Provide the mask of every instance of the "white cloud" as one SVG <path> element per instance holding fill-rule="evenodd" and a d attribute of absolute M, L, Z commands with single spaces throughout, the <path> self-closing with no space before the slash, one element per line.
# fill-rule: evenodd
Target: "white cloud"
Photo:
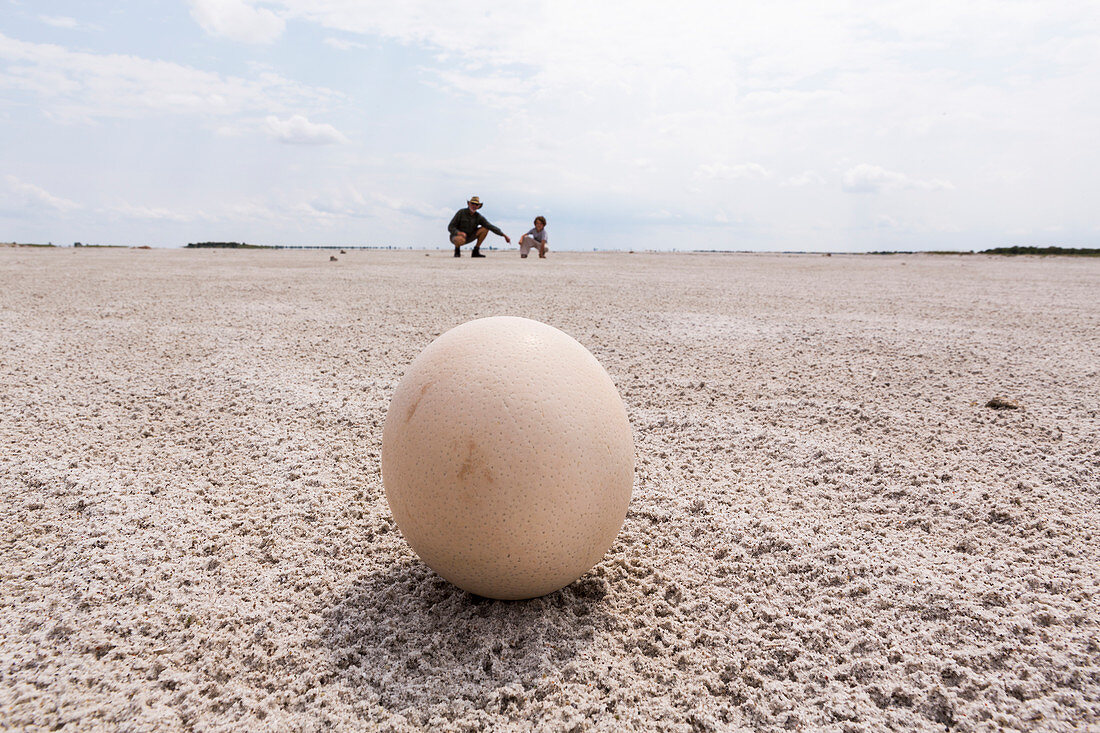
<path fill-rule="evenodd" d="M 770 172 L 758 163 L 747 163 L 731 165 L 718 163 L 716 164 L 704 164 L 697 167 L 695 176 L 699 178 L 718 180 L 741 180 L 762 179 L 770 176 Z"/>
<path fill-rule="evenodd" d="M 100 54 L 72 51 L 57 45 L 22 42 L 0 34 L 0 89 L 19 90 L 36 94 L 44 111 L 63 119 L 134 118 L 163 113 L 200 115 L 206 117 L 225 117 L 250 112 L 275 113 L 295 108 L 327 106 L 341 97 L 331 90 L 306 86 L 269 72 L 259 73 L 253 78 L 226 76 L 175 63 L 119 54 Z"/>
<path fill-rule="evenodd" d="M 842 187 L 845 192 L 852 193 L 875 193 L 886 191 L 911 189 L 922 190 L 949 190 L 955 188 L 949 181 L 937 180 L 921 180 L 912 178 L 903 173 L 888 170 L 881 167 L 868 164 L 859 164 L 845 172 L 842 179 Z"/>
<path fill-rule="evenodd" d="M 456 66 L 452 68 L 442 68 L 435 71 L 438 81 L 437 86 L 448 91 L 478 100 L 481 103 L 504 109 L 521 104 L 530 88 L 521 77 L 513 73 L 503 72 L 476 73 L 478 71 Z"/>
<path fill-rule="evenodd" d="M 361 49 L 365 48 L 369 48 L 369 44 L 333 37 L 327 37 L 323 40 L 325 44 L 342 51 L 346 51 L 357 48 Z"/>
<path fill-rule="evenodd" d="M 63 214 L 82 208 L 80 204 L 65 198 L 55 195 L 36 185 L 25 182 L 7 173 L 0 181 L 0 213 L 16 216 L 30 216 L 36 214 Z"/>
<path fill-rule="evenodd" d="M 78 23 L 74 18 L 62 16 L 39 15 L 39 20 L 49 25 L 60 28 L 74 29 L 78 27 Z"/>
<path fill-rule="evenodd" d="M 208 218 L 200 213 L 190 212 L 162 207 L 153 207 L 121 203 L 106 208 L 105 212 L 115 217 L 125 219 L 182 223 L 190 222 Z"/>
<path fill-rule="evenodd" d="M 327 187 L 318 191 L 284 190 L 263 195 L 243 195 L 239 198 L 219 201 L 200 208 L 188 205 L 169 206 L 145 203 L 113 202 L 95 211 L 114 220 L 147 221 L 182 223 L 229 224 L 236 222 L 271 224 L 280 227 L 293 224 L 305 227 L 376 218 L 392 221 L 395 215 L 403 219 L 428 220 L 435 223 L 450 217 L 452 210 L 411 198 L 399 198 L 370 192 L 365 193 L 356 186 Z"/>
<path fill-rule="evenodd" d="M 209 35 L 218 36 L 245 43 L 260 44 L 271 43 L 281 36 L 285 28 L 285 22 L 281 16 L 269 9 L 260 7 L 247 0 L 190 0 L 191 12 L 192 16 Z"/>
<path fill-rule="evenodd" d="M 821 185 L 826 182 L 825 178 L 813 170 L 808 170 L 790 177 L 784 181 L 784 185 L 799 187 L 814 185 Z"/>
<path fill-rule="evenodd" d="M 670 222 L 678 219 L 682 219 L 683 215 L 679 213 L 675 213 L 666 209 L 661 209 L 644 214 L 644 218 L 651 221 L 660 222 Z"/>
<path fill-rule="evenodd" d="M 454 214 L 451 210 L 444 207 L 434 206 L 422 201 L 402 199 L 380 195 L 376 198 L 383 205 L 393 211 L 413 217 L 434 222 L 447 220 Z"/>
<path fill-rule="evenodd" d="M 347 138 L 332 125 L 323 123 L 314 123 L 301 115 L 294 115 L 285 120 L 281 120 L 275 116 L 268 116 L 265 121 L 265 128 L 268 133 L 280 142 L 291 144 L 307 144 L 318 145 L 348 142 Z"/>
<path fill-rule="evenodd" d="M 300 215 L 319 220 L 340 220 L 348 217 L 358 219 L 379 218 L 391 222 L 395 215 L 409 219 L 426 220 L 438 226 L 441 220 L 444 224 L 453 214 L 453 210 L 410 197 L 406 198 L 373 192 L 364 193 L 359 187 L 349 186 L 312 193 L 310 197 L 299 197 L 292 205 Z"/>

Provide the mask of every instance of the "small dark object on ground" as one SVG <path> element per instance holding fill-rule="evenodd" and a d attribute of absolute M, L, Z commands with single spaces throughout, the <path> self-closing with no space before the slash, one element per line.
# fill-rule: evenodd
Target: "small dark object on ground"
<path fill-rule="evenodd" d="M 338 252 L 341 254 L 346 254 L 346 251 L 343 249 L 342 249 Z"/>
<path fill-rule="evenodd" d="M 997 410 L 1001 410 L 1012 409 L 1010 410 L 1020 409 L 1020 405 L 1018 403 L 999 397 L 994 397 L 986 403 L 986 407 L 987 407 Z"/>
<path fill-rule="evenodd" d="M 335 255 L 331 255 L 329 259 L 330 262 L 338 261 L 338 259 Z"/>

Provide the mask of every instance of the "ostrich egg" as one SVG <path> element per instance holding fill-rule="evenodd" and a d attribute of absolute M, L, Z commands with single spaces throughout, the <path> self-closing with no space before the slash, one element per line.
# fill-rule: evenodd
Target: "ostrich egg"
<path fill-rule="evenodd" d="M 464 323 L 438 337 L 413 361 L 393 394 L 383 429 L 381 466 L 386 496 L 395 521 L 411 547 L 426 564 L 451 583 L 474 594 L 497 599 L 533 598 L 563 588 L 589 570 L 607 553 L 625 518 L 633 484 L 634 445 L 625 407 L 609 375 L 587 349 L 562 331 L 537 321 L 515 317 L 491 317 Z"/>

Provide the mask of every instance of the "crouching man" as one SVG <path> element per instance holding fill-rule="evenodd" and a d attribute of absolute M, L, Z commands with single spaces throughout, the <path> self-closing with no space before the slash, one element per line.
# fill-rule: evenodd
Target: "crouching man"
<path fill-rule="evenodd" d="M 490 231 L 503 237 L 506 243 L 510 243 L 510 238 L 478 212 L 482 205 L 478 196 L 473 196 L 467 203 L 467 207 L 456 212 L 448 227 L 451 243 L 455 246 L 454 257 L 461 257 L 461 247 L 468 243 L 475 243 L 470 257 L 486 257 L 480 251 L 481 246 Z"/>

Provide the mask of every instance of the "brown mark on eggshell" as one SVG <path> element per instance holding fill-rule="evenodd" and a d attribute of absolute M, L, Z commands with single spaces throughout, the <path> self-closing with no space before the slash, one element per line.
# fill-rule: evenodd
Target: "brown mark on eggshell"
<path fill-rule="evenodd" d="M 407 411 L 406 419 L 406 423 L 410 422 L 419 405 L 426 393 L 435 383 L 434 381 L 430 381 L 421 386 L 419 393 Z"/>
<path fill-rule="evenodd" d="M 492 472 L 477 450 L 476 442 L 471 440 L 467 445 L 467 454 L 459 470 L 457 477 L 458 481 L 467 486 L 478 483 L 478 479 L 488 485 L 494 484 L 494 477 Z"/>

